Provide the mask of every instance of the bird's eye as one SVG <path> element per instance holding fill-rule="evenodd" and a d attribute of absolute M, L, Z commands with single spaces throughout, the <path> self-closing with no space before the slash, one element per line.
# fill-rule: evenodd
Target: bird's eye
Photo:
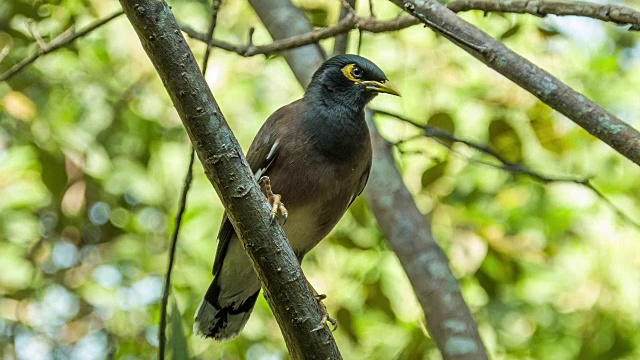
<path fill-rule="evenodd" d="M 364 72 L 363 71 L 360 67 L 354 65 L 351 71 L 351 75 L 355 78 L 358 79 L 362 78 Z"/>

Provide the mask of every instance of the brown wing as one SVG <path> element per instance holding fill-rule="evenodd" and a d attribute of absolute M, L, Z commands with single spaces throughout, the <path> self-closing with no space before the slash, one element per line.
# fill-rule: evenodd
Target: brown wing
<path fill-rule="evenodd" d="M 247 153 L 247 160 L 257 180 L 265 173 L 278 155 L 279 141 L 279 136 L 278 127 L 274 125 L 286 118 L 288 114 L 297 114 L 296 108 L 301 105 L 301 99 L 279 109 L 270 116 L 263 125 L 256 136 Z M 213 267 L 213 274 L 215 275 L 220 271 L 229 243 L 235 232 L 235 231 L 225 212 L 218 236 L 218 245 Z"/>

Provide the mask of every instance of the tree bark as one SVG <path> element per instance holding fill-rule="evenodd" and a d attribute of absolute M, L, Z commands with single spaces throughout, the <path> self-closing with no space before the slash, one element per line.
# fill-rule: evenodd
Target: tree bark
<path fill-rule="evenodd" d="M 245 247 L 262 284 L 268 301 L 281 328 L 292 359 L 341 359 L 331 332 L 325 324 L 321 323 L 322 315 L 318 306 L 310 291 L 296 258 L 280 225 L 270 220 L 269 207 L 255 180 L 238 143 L 228 126 L 190 50 L 168 5 L 162 0 L 140 0 L 136 1 L 120 0 L 121 5 L 139 37 L 144 48 L 159 74 L 186 129 L 208 177 L 221 199 L 229 217 Z"/>

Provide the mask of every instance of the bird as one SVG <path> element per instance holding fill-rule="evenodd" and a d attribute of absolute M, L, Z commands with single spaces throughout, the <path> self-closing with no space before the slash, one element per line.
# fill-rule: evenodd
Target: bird
<path fill-rule="evenodd" d="M 368 179 L 372 161 L 372 153 L 370 135 L 365 119 L 365 106 L 380 93 L 385 93 L 400 96 L 399 90 L 386 77 L 383 71 L 371 61 L 358 55 L 344 54 L 327 59 L 316 71 L 302 98 L 278 109 L 262 125 L 247 152 L 247 161 L 273 209 L 271 213 L 272 218 L 278 213 L 284 218 L 283 229 L 300 264 L 308 252 L 326 237 L 364 188 Z M 220 341 L 232 339 L 238 335 L 248 320 L 261 288 L 261 284 L 241 243 L 225 213 L 218 235 L 218 244 L 212 272 L 214 277 L 195 315 L 194 334 Z M 325 296 L 316 294 L 316 299 L 321 300 Z M 326 317 L 326 308 L 322 305 Z"/>

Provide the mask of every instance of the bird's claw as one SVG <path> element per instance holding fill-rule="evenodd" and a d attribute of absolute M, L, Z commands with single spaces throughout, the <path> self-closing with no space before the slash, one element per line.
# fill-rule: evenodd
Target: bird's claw
<path fill-rule="evenodd" d="M 285 224 L 288 218 L 288 212 L 281 200 L 281 195 L 277 194 L 272 194 L 272 198 L 270 195 L 270 201 L 269 201 L 272 206 L 272 208 L 270 214 L 271 219 L 273 222 L 276 218 L 278 212 L 280 212 L 281 213 L 284 220 L 283 225 Z"/>
<path fill-rule="evenodd" d="M 273 193 L 271 186 L 270 179 L 268 176 L 262 176 L 259 181 L 260 185 L 264 185 L 266 195 L 269 202 L 272 208 L 270 212 L 270 218 L 272 222 L 276 219 L 278 212 L 280 212 L 284 220 L 282 225 L 286 224 L 288 217 L 288 212 L 284 204 L 281 200 L 281 195 Z"/>
<path fill-rule="evenodd" d="M 330 330 L 333 332 L 338 328 L 338 324 L 337 320 L 329 316 L 327 309 L 322 300 L 326 299 L 327 296 L 324 294 L 314 294 L 314 297 L 320 309 L 323 316 L 322 317 L 320 324 L 321 326 L 328 322 L 334 327 Z"/>

